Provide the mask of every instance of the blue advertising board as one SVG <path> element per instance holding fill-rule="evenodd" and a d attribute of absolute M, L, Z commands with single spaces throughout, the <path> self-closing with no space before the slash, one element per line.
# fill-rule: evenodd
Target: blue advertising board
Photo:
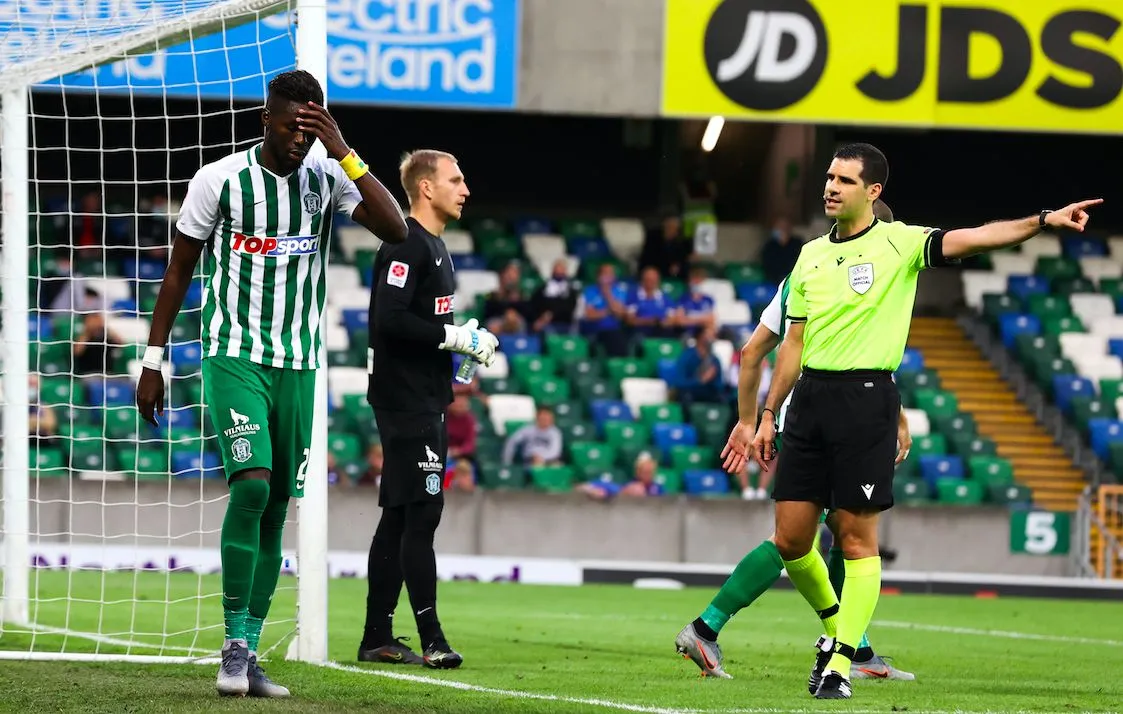
<path fill-rule="evenodd" d="M 515 107 L 516 99 L 521 0 L 328 0 L 328 98 L 332 102 L 459 107 Z M 104 93 L 121 92 L 261 100 L 270 76 L 295 65 L 295 26 L 291 15 L 280 14 L 145 56 L 112 63 L 45 82 L 42 87 L 97 90 Z M 179 0 L 154 0 L 154 4 L 180 5 Z"/>

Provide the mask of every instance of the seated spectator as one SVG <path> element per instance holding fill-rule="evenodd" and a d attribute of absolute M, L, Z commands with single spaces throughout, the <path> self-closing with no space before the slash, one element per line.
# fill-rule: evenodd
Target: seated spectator
<path fill-rule="evenodd" d="M 651 266 L 642 270 L 640 284 L 629 298 L 626 322 L 639 335 L 650 337 L 660 337 L 673 336 L 680 323 L 677 308 L 661 289 L 661 280 L 658 271 Z"/>
<path fill-rule="evenodd" d="M 659 496 L 665 494 L 662 486 L 654 481 L 657 466 L 657 462 L 649 452 L 642 452 L 637 458 L 634 467 L 633 480 L 622 486 L 611 482 L 599 481 L 592 481 L 578 484 L 575 490 L 597 500 L 606 500 L 615 496 L 638 497 Z"/>
<path fill-rule="evenodd" d="M 357 481 L 356 485 L 370 486 L 379 487 L 384 461 L 384 453 L 381 443 L 374 443 L 370 445 L 367 454 L 367 469 Z"/>
<path fill-rule="evenodd" d="M 478 424 L 475 416 L 471 411 L 469 397 L 465 395 L 456 395 L 448 409 L 446 419 L 448 438 L 448 462 L 464 459 L 471 461 L 475 459 Z"/>
<path fill-rule="evenodd" d="M 334 453 L 329 450 L 327 456 L 327 479 L 329 485 L 338 485 L 341 480 L 336 458 Z"/>
<path fill-rule="evenodd" d="M 686 328 L 690 334 L 696 334 L 701 328 L 714 326 L 715 322 L 714 299 L 702 291 L 702 286 L 707 276 L 705 268 L 695 267 L 690 270 L 687 290 L 678 307 L 680 325 Z"/>
<path fill-rule="evenodd" d="M 57 435 L 58 421 L 53 407 L 41 404 L 39 390 L 39 376 L 31 373 L 28 378 L 29 422 L 29 436 L 34 440 L 49 440 Z"/>
<path fill-rule="evenodd" d="M 471 463 L 464 459 L 457 461 L 446 470 L 444 482 L 444 491 L 473 492 L 476 490 L 476 484 L 473 467 Z"/>
<path fill-rule="evenodd" d="M 696 402 L 723 402 L 726 397 L 724 378 L 720 362 L 711 349 L 716 337 L 716 330 L 712 327 L 706 327 L 701 330 L 693 344 L 683 351 L 678 360 L 678 382 L 676 386 L 679 400 L 686 405 Z"/>
<path fill-rule="evenodd" d="M 577 299 L 576 289 L 568 274 L 568 263 L 565 258 L 559 258 L 554 264 L 549 278 L 538 290 L 532 298 L 533 332 L 567 332 L 573 322 Z"/>
<path fill-rule="evenodd" d="M 596 284 L 586 287 L 582 296 L 584 307 L 580 323 L 582 333 L 588 336 L 600 346 L 609 357 L 627 356 L 629 351 L 629 337 L 622 328 L 623 322 L 627 315 L 627 287 L 617 280 L 615 265 L 606 262 L 599 267 Z"/>
<path fill-rule="evenodd" d="M 538 407 L 535 422 L 525 425 L 509 436 L 504 447 L 503 460 L 505 464 L 513 464 L 518 457 L 519 462 L 528 466 L 559 465 L 561 461 L 563 443 L 561 430 L 556 426 L 552 410 L 547 407 Z"/>
<path fill-rule="evenodd" d="M 73 371 L 79 375 L 103 375 L 107 373 L 107 369 L 114 359 L 122 342 L 116 335 L 107 329 L 104 314 L 100 312 L 92 312 L 85 316 L 82 333 L 72 342 L 73 360 Z"/>
<path fill-rule="evenodd" d="M 689 258 L 693 248 L 692 241 L 683 234 L 681 217 L 676 214 L 666 214 L 657 228 L 647 231 L 639 259 L 639 268 L 654 267 L 663 278 L 681 278 L 685 275 Z"/>
<path fill-rule="evenodd" d="M 803 242 L 802 238 L 791 235 L 791 221 L 786 217 L 780 217 L 775 222 L 769 241 L 762 247 L 761 254 L 762 267 L 766 280 L 773 285 L 778 285 L 792 270 L 801 251 Z"/>
<path fill-rule="evenodd" d="M 522 291 L 521 284 L 520 265 L 516 262 L 510 262 L 501 271 L 499 276 L 500 286 L 486 297 L 484 308 L 484 323 L 488 330 L 496 334 L 517 334 L 526 332 L 527 316 L 530 312 L 530 302 Z"/>

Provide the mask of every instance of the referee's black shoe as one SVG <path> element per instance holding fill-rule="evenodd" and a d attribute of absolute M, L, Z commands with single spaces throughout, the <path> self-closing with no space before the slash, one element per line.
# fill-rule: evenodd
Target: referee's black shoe
<path fill-rule="evenodd" d="M 820 699 L 849 699 L 852 695 L 851 682 L 838 672 L 830 671 L 823 677 L 818 689 L 815 693 L 815 698 Z"/>
<path fill-rule="evenodd" d="M 373 647 L 367 647 L 365 643 L 360 645 L 357 658 L 361 662 L 367 662 L 395 664 L 420 665 L 424 664 L 424 659 L 403 643 L 404 638 L 400 637 L 394 639 L 391 643 Z"/>
<path fill-rule="evenodd" d="M 815 663 L 808 680 L 808 690 L 810 694 L 816 695 L 818 691 L 823 677 L 823 673 L 833 654 L 834 639 L 822 634 L 815 645 L 816 651 L 816 658 Z"/>
<path fill-rule="evenodd" d="M 458 653 L 442 638 L 433 642 L 429 646 L 424 649 L 423 656 L 425 666 L 435 669 L 454 669 L 459 667 L 463 662 L 463 657 Z"/>

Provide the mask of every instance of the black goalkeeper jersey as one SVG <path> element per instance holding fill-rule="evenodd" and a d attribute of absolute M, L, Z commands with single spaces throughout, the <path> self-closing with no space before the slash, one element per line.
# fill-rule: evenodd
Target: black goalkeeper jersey
<path fill-rule="evenodd" d="M 408 233 L 405 242 L 396 245 L 383 243 L 376 254 L 369 315 L 370 345 L 368 400 L 375 410 L 414 413 L 443 413 L 452 399 L 453 353 L 437 348 L 445 339 L 444 325 L 453 324 L 455 279 L 451 258 L 443 241 L 429 232 L 411 217 L 407 219 Z"/>

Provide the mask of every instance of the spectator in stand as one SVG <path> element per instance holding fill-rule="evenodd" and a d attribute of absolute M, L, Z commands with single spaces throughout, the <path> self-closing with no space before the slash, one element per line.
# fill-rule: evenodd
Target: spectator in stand
<path fill-rule="evenodd" d="M 92 312 L 85 315 L 82 333 L 72 342 L 73 370 L 77 375 L 86 376 L 91 375 L 100 376 L 106 374 L 109 366 L 115 358 L 123 341 L 118 336 L 107 329 L 104 315 L 100 312 Z"/>
<path fill-rule="evenodd" d="M 761 262 L 766 281 L 772 285 L 778 285 L 785 277 L 789 275 L 794 267 L 802 248 L 803 240 L 791 234 L 791 220 L 783 216 L 775 221 L 769 240 L 763 247 L 761 253 Z"/>
<path fill-rule="evenodd" d="M 702 287 L 707 276 L 706 269 L 699 267 L 694 267 L 690 271 L 687 289 L 678 307 L 680 325 L 690 334 L 697 334 L 702 328 L 715 326 L 715 304 L 713 298 L 702 291 Z"/>
<path fill-rule="evenodd" d="M 554 415 L 551 409 L 543 406 L 538 408 L 535 422 L 525 425 L 509 436 L 504 447 L 503 458 L 504 464 L 513 464 L 517 460 L 527 466 L 557 465 L 561 463 L 563 442 L 562 432 L 555 424 Z"/>
<path fill-rule="evenodd" d="M 615 265 L 606 262 L 599 267 L 596 284 L 586 287 L 582 296 L 584 304 L 581 326 L 582 333 L 588 336 L 601 347 L 608 356 L 613 357 L 627 356 L 630 346 L 629 335 L 622 329 L 623 322 L 627 315 L 627 287 L 617 280 Z"/>
<path fill-rule="evenodd" d="M 575 490 L 586 495 L 595 500 L 605 500 L 617 496 L 637 497 L 660 496 L 664 494 L 664 488 L 654 481 L 657 466 L 657 462 L 649 452 L 643 452 L 638 455 L 634 465 L 633 480 L 622 486 L 614 483 L 603 481 L 591 481 L 583 483 L 577 485 Z"/>
<path fill-rule="evenodd" d="M 499 276 L 500 286 L 486 297 L 484 308 L 484 321 L 488 329 L 495 334 L 520 334 L 526 332 L 527 316 L 530 312 L 530 302 L 521 289 L 521 271 L 518 263 L 512 261 L 501 270 Z"/>
<path fill-rule="evenodd" d="M 444 491 L 474 492 L 476 489 L 476 483 L 472 464 L 466 460 L 461 459 L 447 469 L 445 474 L 444 485 Z"/>
<path fill-rule="evenodd" d="M 378 487 L 380 484 L 384 461 L 384 453 L 381 443 L 372 443 L 368 449 L 367 456 L 367 469 L 357 481 L 355 485 L 371 486 Z"/>
<path fill-rule="evenodd" d="M 628 299 L 626 322 L 638 335 L 649 337 L 659 337 L 672 336 L 680 325 L 678 310 L 671 300 L 662 292 L 659 272 L 653 267 L 647 267 L 642 270 L 640 284 Z"/>
<path fill-rule="evenodd" d="M 685 276 L 689 259 L 692 253 L 692 241 L 683 234 L 681 217 L 676 213 L 666 213 L 659 226 L 647 231 L 639 260 L 639 269 L 654 267 L 663 278 L 672 279 L 681 279 Z"/>
<path fill-rule="evenodd" d="M 141 250 L 140 255 L 141 259 L 146 259 L 166 261 L 170 242 L 170 230 L 173 223 L 167 195 L 159 194 L 149 199 L 142 199 L 138 207 L 137 234 L 137 245 Z"/>
<path fill-rule="evenodd" d="M 57 416 L 52 406 L 40 403 L 39 378 L 38 374 L 30 374 L 28 378 L 29 416 L 29 435 L 33 442 L 39 440 L 47 441 L 53 439 L 57 434 L 58 423 Z"/>
<path fill-rule="evenodd" d="M 693 344 L 683 351 L 678 360 L 678 382 L 676 386 L 680 402 L 687 406 L 695 402 L 720 402 L 725 401 L 727 394 L 724 382 L 724 376 L 720 362 L 711 349 L 716 337 L 716 330 L 712 327 L 706 327 L 700 331 Z"/>
<path fill-rule="evenodd" d="M 104 217 L 102 207 L 101 194 L 97 191 L 89 191 L 80 198 L 71 222 L 71 232 L 72 244 L 76 249 L 80 258 L 86 260 L 94 260 L 104 256 L 105 252 L 105 246 Z"/>
<path fill-rule="evenodd" d="M 550 277 L 538 290 L 532 298 L 531 312 L 534 317 L 533 332 L 568 332 L 574 319 L 577 299 L 577 293 L 573 282 L 568 275 L 568 261 L 564 258 L 559 258 L 553 265 Z"/>
<path fill-rule="evenodd" d="M 471 412 L 469 396 L 464 395 L 456 395 L 448 408 L 446 419 L 446 424 L 448 436 L 448 462 L 465 460 L 471 463 L 475 458 L 478 425 L 475 415 Z"/>

